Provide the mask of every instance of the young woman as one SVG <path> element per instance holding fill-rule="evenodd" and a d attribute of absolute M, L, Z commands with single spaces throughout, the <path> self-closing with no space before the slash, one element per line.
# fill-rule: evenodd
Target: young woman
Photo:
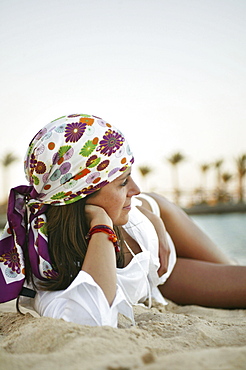
<path fill-rule="evenodd" d="M 122 313 L 134 322 L 132 306 L 149 298 L 149 307 L 152 297 L 165 305 L 165 297 L 179 304 L 195 304 L 213 307 L 246 307 L 246 266 L 233 266 L 231 262 L 197 226 L 176 206 L 157 194 L 141 194 L 131 175 L 131 167 L 134 161 L 128 144 L 122 133 L 101 118 L 82 114 L 61 117 L 45 126 L 30 143 L 25 160 L 25 173 L 30 185 L 13 188 L 10 193 L 7 224 L 0 242 L 0 302 L 4 302 L 22 295 L 21 304 L 37 311 L 40 315 L 52 317 L 87 325 L 104 325 L 117 326 L 118 313 Z"/>

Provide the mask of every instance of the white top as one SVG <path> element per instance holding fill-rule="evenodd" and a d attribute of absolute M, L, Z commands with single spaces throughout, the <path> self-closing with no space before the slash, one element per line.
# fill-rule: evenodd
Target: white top
<path fill-rule="evenodd" d="M 84 271 L 80 271 L 78 275 L 67 289 L 53 292 L 51 291 L 38 291 L 34 299 L 32 298 L 21 297 L 20 304 L 25 307 L 33 309 L 42 316 L 65 319 L 63 320 L 85 325 L 96 326 L 108 325 L 113 327 L 117 327 L 118 321 L 118 312 L 131 319 L 134 324 L 134 318 L 132 306 L 141 302 L 149 297 L 149 306 L 151 306 L 151 296 L 162 303 L 167 304 L 156 286 L 164 283 L 171 273 L 176 261 L 175 249 L 169 234 L 168 237 L 169 246 L 171 251 L 169 259 L 168 271 L 159 278 L 157 272 L 160 265 L 158 255 L 158 240 L 156 232 L 151 222 L 133 205 L 132 209 L 129 214 L 129 221 L 124 227 L 125 231 L 138 243 L 142 251 L 136 255 L 129 249 L 133 256 L 129 264 L 123 268 L 117 268 L 117 286 L 116 295 L 110 307 L 102 290 L 89 274 Z M 155 202 L 155 208 L 157 203 L 148 196 L 150 203 Z M 134 203 L 137 203 L 136 198 Z"/>

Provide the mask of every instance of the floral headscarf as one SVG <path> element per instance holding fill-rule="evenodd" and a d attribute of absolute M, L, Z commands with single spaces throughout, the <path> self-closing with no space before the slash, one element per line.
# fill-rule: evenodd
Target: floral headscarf
<path fill-rule="evenodd" d="M 24 164 L 25 174 L 30 186 L 21 186 L 11 189 L 9 199 L 7 215 L 8 220 L 0 241 L 0 303 L 16 298 L 21 291 L 25 278 L 25 263 L 23 254 L 26 238 L 28 238 L 28 252 L 33 274 L 39 279 L 49 279 L 56 276 L 57 272 L 53 270 L 48 250 L 48 237 L 46 229 L 46 218 L 45 213 L 48 205 L 61 206 L 75 202 L 98 190 L 121 175 L 126 169 L 130 167 L 134 160 L 128 144 L 121 132 L 105 121 L 98 117 L 84 114 L 77 114 L 62 117 L 51 122 L 38 132 L 29 145 Z"/>

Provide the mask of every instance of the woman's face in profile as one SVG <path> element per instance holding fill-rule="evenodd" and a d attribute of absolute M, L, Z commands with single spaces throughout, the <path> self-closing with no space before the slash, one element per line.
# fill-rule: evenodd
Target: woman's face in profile
<path fill-rule="evenodd" d="M 88 200 L 88 204 L 96 205 L 103 208 L 107 213 L 112 220 L 113 224 L 116 226 L 124 225 L 128 222 L 129 212 L 131 209 L 131 200 L 132 196 L 139 195 L 140 191 L 139 187 L 136 185 L 131 176 L 131 168 L 128 168 L 125 172 L 113 181 L 102 188 L 92 196 Z"/>

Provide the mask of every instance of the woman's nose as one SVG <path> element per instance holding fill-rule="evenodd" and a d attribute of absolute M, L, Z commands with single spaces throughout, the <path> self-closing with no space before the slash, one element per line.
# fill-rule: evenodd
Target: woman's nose
<path fill-rule="evenodd" d="M 129 188 L 128 195 L 130 197 L 140 194 L 140 189 L 136 183 L 131 179 L 131 183 Z"/>

